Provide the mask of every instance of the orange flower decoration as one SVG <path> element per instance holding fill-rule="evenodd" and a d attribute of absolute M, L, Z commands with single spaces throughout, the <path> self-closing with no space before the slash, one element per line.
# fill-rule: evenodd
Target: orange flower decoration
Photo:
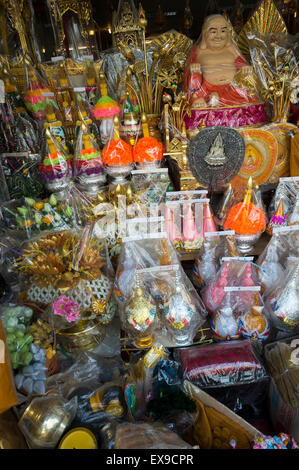
<path fill-rule="evenodd" d="M 54 216 L 50 214 L 48 214 L 48 215 L 42 218 L 43 223 L 48 224 L 46 225 L 50 225 L 54 220 Z"/>
<path fill-rule="evenodd" d="M 225 230 L 229 229 L 234 230 L 237 234 L 246 235 L 253 235 L 257 233 L 261 233 L 265 229 L 267 221 L 264 212 L 251 202 L 248 204 L 241 202 L 232 207 L 229 212 L 226 220 L 224 224 L 224 228 Z"/>
<path fill-rule="evenodd" d="M 118 140 L 113 140 L 109 142 L 103 150 L 102 155 L 102 159 L 103 163 L 109 166 L 125 166 L 131 164 L 133 161 L 133 154 L 131 146 L 121 139 L 116 139 Z"/>
<path fill-rule="evenodd" d="M 152 162 L 163 159 L 163 146 L 161 142 L 152 137 L 149 136 L 139 139 L 136 145 L 133 150 L 134 162 L 144 163 L 145 162 Z"/>

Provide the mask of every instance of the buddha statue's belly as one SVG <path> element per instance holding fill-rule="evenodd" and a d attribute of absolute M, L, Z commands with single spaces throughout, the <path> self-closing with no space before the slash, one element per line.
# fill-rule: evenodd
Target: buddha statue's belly
<path fill-rule="evenodd" d="M 213 85 L 219 85 L 232 84 L 236 71 L 234 64 L 229 65 L 207 66 L 203 66 L 202 69 L 204 79 L 209 83 Z"/>
<path fill-rule="evenodd" d="M 209 83 L 213 85 L 223 85 L 232 83 L 236 72 L 235 62 L 235 58 L 233 54 L 224 51 L 220 54 L 209 54 L 205 53 L 199 55 L 199 63 L 200 63 L 204 79 Z"/>

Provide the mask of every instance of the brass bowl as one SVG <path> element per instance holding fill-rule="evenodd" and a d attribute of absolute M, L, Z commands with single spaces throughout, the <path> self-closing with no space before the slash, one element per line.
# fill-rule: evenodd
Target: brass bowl
<path fill-rule="evenodd" d="M 88 320 L 80 320 L 72 327 L 65 330 L 60 330 L 57 334 L 57 340 L 64 350 L 70 353 L 81 351 L 90 351 L 96 348 L 103 340 L 105 336 L 105 329 L 102 324 L 98 319 Z"/>
<path fill-rule="evenodd" d="M 52 393 L 47 396 L 39 397 L 34 398 L 25 410 L 18 423 L 20 429 L 26 438 L 30 446 L 34 448 L 54 448 L 58 442 L 68 425 L 70 424 L 74 417 L 73 413 L 70 409 L 66 409 L 67 401 L 57 394 Z"/>

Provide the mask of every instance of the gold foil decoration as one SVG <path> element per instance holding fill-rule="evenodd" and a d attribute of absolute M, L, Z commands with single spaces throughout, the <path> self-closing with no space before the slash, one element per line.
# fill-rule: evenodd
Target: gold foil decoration
<path fill-rule="evenodd" d="M 103 242 L 99 243 L 98 239 L 93 239 L 87 240 L 82 252 L 78 269 L 75 271 L 73 267 L 73 257 L 81 243 L 78 236 L 67 231 L 42 237 L 36 242 L 29 242 L 27 248 L 22 252 L 23 257 L 18 260 L 18 268 L 24 274 L 29 275 L 31 279 L 39 285 L 56 285 L 63 290 L 67 290 L 72 287 L 76 286 L 80 279 L 96 279 L 100 277 L 101 273 L 101 269 L 104 264 L 101 252 L 103 246 Z M 26 258 L 30 259 L 30 263 L 27 262 Z"/>
<path fill-rule="evenodd" d="M 262 0 L 259 4 L 252 15 L 247 21 L 244 26 L 238 38 L 238 46 L 243 55 L 246 59 L 250 61 L 250 56 L 247 35 L 250 32 L 258 32 L 266 35 L 270 34 L 281 33 L 287 33 L 287 29 L 286 25 L 273 0 Z"/>

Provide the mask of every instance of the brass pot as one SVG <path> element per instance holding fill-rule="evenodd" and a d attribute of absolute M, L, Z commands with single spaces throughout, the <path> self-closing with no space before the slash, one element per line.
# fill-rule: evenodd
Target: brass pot
<path fill-rule="evenodd" d="M 90 351 L 96 348 L 103 340 L 105 336 L 105 328 L 102 324 L 98 319 L 94 319 L 90 320 L 79 320 L 75 325 L 70 328 L 63 330 L 57 331 L 57 341 L 66 352 L 72 353 L 80 351 Z"/>
<path fill-rule="evenodd" d="M 56 393 L 49 393 L 48 395 L 34 398 L 25 410 L 18 423 L 20 429 L 26 438 L 30 447 L 37 448 L 54 448 L 58 442 L 65 430 L 70 424 L 74 418 L 76 408 L 69 407 L 69 402 Z"/>

